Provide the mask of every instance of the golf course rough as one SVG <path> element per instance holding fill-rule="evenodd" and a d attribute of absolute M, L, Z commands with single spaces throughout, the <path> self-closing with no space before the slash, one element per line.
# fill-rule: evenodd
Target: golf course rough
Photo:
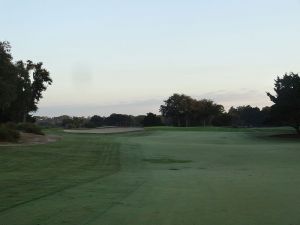
<path fill-rule="evenodd" d="M 6 225 L 134 225 L 300 225 L 300 141 L 292 139 L 280 139 L 269 136 L 279 131 L 262 129 L 233 131 L 225 130 L 195 129 L 191 130 L 156 128 L 139 133 L 106 135 L 96 134 L 72 134 L 51 130 L 47 133 L 63 136 L 60 141 L 43 145 L 12 147 L 0 147 L 0 225 Z"/>

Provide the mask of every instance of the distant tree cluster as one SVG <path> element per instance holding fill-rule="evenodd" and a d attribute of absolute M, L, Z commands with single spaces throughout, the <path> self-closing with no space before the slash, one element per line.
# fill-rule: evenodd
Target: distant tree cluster
<path fill-rule="evenodd" d="M 176 126 L 204 126 L 208 125 L 219 126 L 248 127 L 271 126 L 292 126 L 300 135 L 300 78 L 298 74 L 290 73 L 291 74 L 286 74 L 282 77 L 278 77 L 275 81 L 274 95 L 267 93 L 270 99 L 274 104 L 270 107 L 265 107 L 261 109 L 257 107 L 248 106 L 231 107 L 226 113 L 223 106 L 215 103 L 213 101 L 205 99 L 200 100 L 194 99 L 189 96 L 182 94 L 174 94 L 164 101 L 164 105 L 160 105 L 160 111 L 164 118 L 166 124 Z"/>
<path fill-rule="evenodd" d="M 144 117 L 141 123 L 141 124 L 146 127 L 153 126 L 161 126 L 163 125 L 161 117 L 153 113 L 149 113 L 145 116 Z"/>
<path fill-rule="evenodd" d="M 258 127 L 266 125 L 270 122 L 270 109 L 269 107 L 265 107 L 261 110 L 257 107 L 252 107 L 248 104 L 247 106 L 231 107 L 227 113 L 231 121 L 231 125 L 233 126 L 248 127 Z"/>
<path fill-rule="evenodd" d="M 36 117 L 37 123 L 38 124 L 45 127 L 53 127 L 74 128 L 93 128 L 105 126 L 133 127 L 136 126 L 161 126 L 162 124 L 161 117 L 152 113 L 148 113 L 147 115 L 131 116 L 133 115 L 119 114 L 114 113 L 107 117 L 104 117 L 97 115 L 90 117 L 71 117 L 66 115 L 52 118 L 48 117 Z"/>
<path fill-rule="evenodd" d="M 222 105 L 214 103 L 212 100 L 204 99 L 198 100 L 182 94 L 174 94 L 166 100 L 164 105 L 161 105 L 160 110 L 169 125 L 178 126 L 231 126 L 248 127 L 261 126 L 265 125 L 269 116 L 269 109 L 270 108 L 266 107 L 261 110 L 257 107 L 251 107 L 250 105 L 244 106 L 240 106 L 235 108 L 231 107 L 229 111 L 225 112 L 224 108 Z"/>
<path fill-rule="evenodd" d="M 37 104 L 42 97 L 42 94 L 52 82 L 48 71 L 44 69 L 42 63 L 34 63 L 29 60 L 25 62 L 21 61 L 13 62 L 13 58 L 11 54 L 11 45 L 7 42 L 0 42 L 0 123 L 11 121 L 14 122 L 26 122 L 26 120 L 31 119 L 30 113 L 37 111 Z"/>
<path fill-rule="evenodd" d="M 194 126 L 203 125 L 203 126 L 211 124 L 214 118 L 220 115 L 224 112 L 224 107 L 213 102 L 213 101 L 205 99 L 199 100 L 194 99 L 189 96 L 182 94 L 174 94 L 164 101 L 165 104 L 160 106 L 160 111 L 166 119 L 166 123 L 171 125 L 178 126 Z"/>

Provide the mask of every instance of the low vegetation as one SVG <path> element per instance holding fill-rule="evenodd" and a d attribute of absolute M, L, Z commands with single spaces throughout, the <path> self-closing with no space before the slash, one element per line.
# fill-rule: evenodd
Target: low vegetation
<path fill-rule="evenodd" d="M 21 135 L 20 132 L 35 134 L 40 135 L 44 135 L 41 128 L 37 125 L 33 123 L 22 123 L 16 124 L 12 122 L 7 122 L 9 123 L 0 124 L 0 142 L 16 142 L 20 139 Z"/>
<path fill-rule="evenodd" d="M 16 142 L 18 141 L 20 137 L 20 133 L 18 131 L 8 124 L 1 124 L 0 127 L 0 142 Z"/>
<path fill-rule="evenodd" d="M 17 129 L 25 133 L 31 133 L 39 135 L 44 135 L 44 133 L 43 133 L 41 128 L 37 125 L 33 123 L 21 123 L 17 125 Z"/>

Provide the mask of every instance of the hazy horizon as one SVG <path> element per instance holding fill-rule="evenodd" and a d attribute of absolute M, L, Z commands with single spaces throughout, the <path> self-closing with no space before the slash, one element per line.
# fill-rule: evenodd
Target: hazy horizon
<path fill-rule="evenodd" d="M 163 98 L 157 98 L 142 100 L 138 100 L 134 102 L 129 101 L 117 102 L 114 104 L 91 104 L 66 104 L 40 107 L 39 111 L 34 115 L 43 116 L 51 116 L 49 117 L 65 115 L 76 116 L 94 116 L 92 115 L 108 116 L 113 113 L 129 114 L 135 116 L 140 115 L 144 115 L 149 112 L 160 114 L 159 109 L 160 106 L 167 97 Z M 228 92 L 222 91 L 216 92 L 206 93 L 201 96 L 192 95 L 192 97 L 199 99 L 203 99 L 204 98 L 213 100 L 217 103 L 223 102 L 225 104 L 221 104 L 225 107 L 225 110 L 227 110 L 232 106 L 236 107 L 242 105 L 249 105 L 261 108 L 265 106 L 272 105 L 270 101 L 265 104 L 265 100 L 266 94 L 264 93 L 256 93 L 255 91 L 247 90 L 242 90 L 236 93 L 232 92 Z M 242 102 L 246 97 L 248 104 L 231 104 L 237 101 Z M 261 101 L 257 100 L 261 97 Z"/>
<path fill-rule="evenodd" d="M 35 62 L 42 61 L 51 74 L 53 85 L 48 88 L 39 104 L 39 110 L 36 115 L 55 116 L 66 114 L 77 116 L 106 115 L 113 113 L 123 113 L 137 115 L 149 112 L 158 113 L 159 106 L 173 93 L 182 93 L 197 98 L 209 98 L 228 108 L 232 106 L 247 105 L 262 107 L 271 103 L 265 93 L 272 90 L 275 78 L 289 72 L 299 73 L 300 27 L 300 0 L 276 1 L 241 1 L 235 0 L 228 2 L 218 0 L 210 1 L 153 1 L 149 2 L 133 1 L 98 1 L 94 0 L 80 1 L 39 1 L 35 0 L 23 1 L 1 1 L 2 11 L 0 15 L 1 32 L 0 41 L 8 40 L 11 44 L 14 60 L 25 60 L 30 59 Z"/>

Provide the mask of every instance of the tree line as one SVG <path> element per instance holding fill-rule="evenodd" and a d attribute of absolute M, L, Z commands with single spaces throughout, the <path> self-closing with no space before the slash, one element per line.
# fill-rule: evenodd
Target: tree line
<path fill-rule="evenodd" d="M 207 107 L 198 109 L 200 111 L 193 111 L 185 115 L 181 114 L 178 117 L 178 114 L 158 115 L 150 112 L 145 115 L 140 115 L 136 116 L 123 114 L 114 113 L 107 117 L 96 115 L 89 117 L 72 117 L 67 115 L 55 117 L 35 117 L 37 124 L 46 127 L 80 128 L 92 128 L 104 126 L 120 126 L 124 127 L 137 126 L 212 126 L 248 127 L 254 127 L 269 126 L 282 125 L 277 122 L 271 120 L 270 115 L 270 107 L 265 107 L 261 110 L 257 107 L 245 106 L 231 107 L 227 113 L 221 105 L 216 108 L 220 108 L 223 110 L 211 110 L 209 107 L 215 107 L 213 101 L 208 100 L 204 100 L 195 100 L 202 102 L 211 102 Z"/>
<path fill-rule="evenodd" d="M 299 74 L 291 73 L 276 78 L 274 86 L 274 95 L 267 91 L 267 95 L 274 104 L 270 107 L 265 107 L 260 110 L 258 107 L 245 106 L 231 107 L 228 112 L 225 112 L 224 107 L 210 100 L 204 99 L 200 100 L 194 99 L 189 96 L 182 94 L 174 94 L 164 101 L 164 104 L 160 106 L 160 111 L 166 120 L 166 124 L 177 126 L 196 126 L 200 125 L 204 126 L 208 125 L 223 126 L 237 126 L 248 127 L 271 126 L 290 126 L 294 128 L 299 135 L 300 133 L 300 79 Z"/>
<path fill-rule="evenodd" d="M 157 115 L 153 113 L 149 113 L 146 115 L 135 116 L 115 113 L 107 117 L 103 117 L 96 115 L 88 118 L 80 117 L 67 117 L 69 116 L 50 118 L 37 118 L 40 124 L 56 125 L 68 128 L 88 127 L 111 126 L 160 126 L 164 125 L 181 127 L 186 126 L 210 126 L 245 127 L 280 126 L 292 126 L 299 134 L 300 118 L 300 78 L 298 74 L 290 73 L 276 79 L 275 82 L 274 95 L 268 92 L 267 95 L 274 104 L 270 107 L 266 106 L 261 109 L 257 107 L 253 107 L 249 105 L 235 107 L 231 107 L 228 111 L 225 111 L 224 106 L 208 99 L 196 99 L 186 95 L 176 93 L 166 99 L 159 109 L 162 115 Z"/>
<path fill-rule="evenodd" d="M 93 128 L 107 126 L 125 127 L 146 126 L 161 126 L 163 125 L 162 121 L 162 117 L 153 113 L 147 113 L 147 115 L 140 115 L 136 116 L 123 114 L 114 113 L 107 117 L 96 115 L 89 117 L 73 117 L 65 115 L 56 117 L 41 117 L 39 116 L 35 117 L 37 124 L 44 127 L 61 127 L 69 129 L 76 128 Z"/>
<path fill-rule="evenodd" d="M 158 126 L 163 125 L 180 126 L 219 126 L 250 127 L 288 125 L 293 127 L 300 135 L 300 78 L 298 74 L 292 73 L 277 77 L 274 86 L 274 95 L 268 92 L 267 95 L 274 104 L 270 107 L 265 107 L 261 109 L 249 105 L 236 107 L 232 107 L 226 112 L 223 106 L 209 99 L 196 99 L 183 94 L 174 94 L 164 101 L 159 110 L 162 115 L 156 115 L 150 112 L 146 115 L 136 116 L 114 113 L 107 117 L 103 117 L 96 115 L 89 118 L 79 117 L 70 117 L 66 116 L 53 118 L 37 117 L 37 121 L 42 124 L 43 123 L 53 124 L 65 127 L 86 127 L 109 126 Z M 11 53 L 11 45 L 7 42 L 0 42 L 0 123 L 12 122 L 16 123 L 36 120 L 32 115 L 38 108 L 38 103 L 47 87 L 53 83 L 49 73 L 43 66 L 42 62 L 34 63 L 29 60 L 25 62 L 21 60 L 14 62 Z"/>
<path fill-rule="evenodd" d="M 261 110 L 257 107 L 253 107 L 249 105 L 245 106 L 240 106 L 235 108 L 231 107 L 228 112 L 226 112 L 223 105 L 218 104 L 211 100 L 206 99 L 202 99 L 198 100 L 186 95 L 182 94 L 174 94 L 164 101 L 164 104 L 160 106 L 160 111 L 165 119 L 165 121 L 168 125 L 177 126 L 232 126 L 247 127 L 262 126 L 266 125 L 270 122 L 269 117 L 270 107 L 265 107 Z"/>

